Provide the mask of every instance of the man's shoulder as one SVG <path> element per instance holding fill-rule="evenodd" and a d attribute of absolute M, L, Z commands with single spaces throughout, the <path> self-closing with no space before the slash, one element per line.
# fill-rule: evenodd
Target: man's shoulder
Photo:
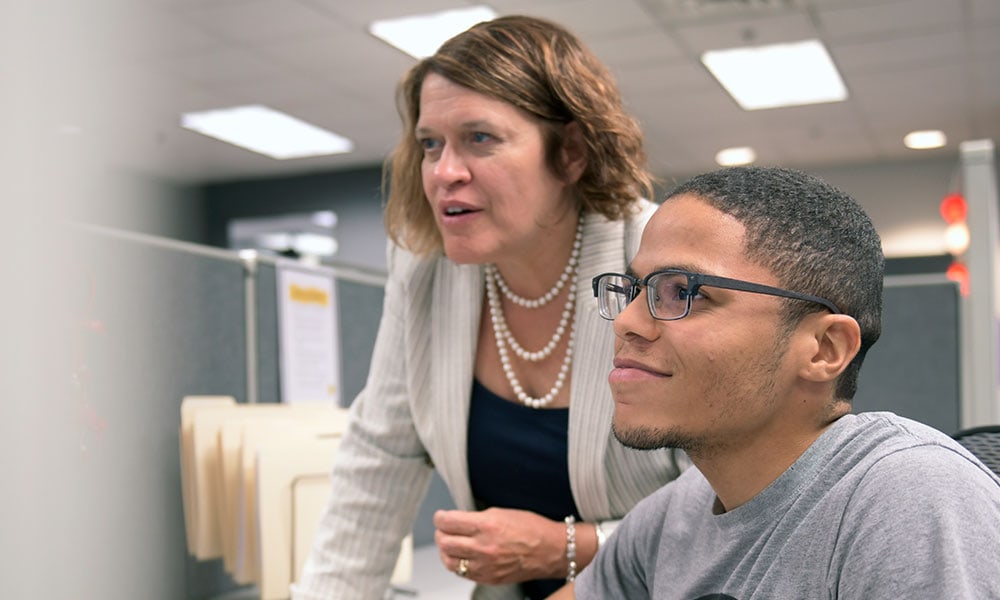
<path fill-rule="evenodd" d="M 854 422 L 841 448 L 842 458 L 850 468 L 846 478 L 856 480 L 855 500 L 865 497 L 877 498 L 880 503 L 890 498 L 907 499 L 919 496 L 925 500 L 954 497 L 961 490 L 977 490 L 1000 495 L 1000 481 L 979 463 L 970 452 L 946 434 L 922 423 L 890 413 L 862 413 L 851 417 Z"/>
<path fill-rule="evenodd" d="M 847 448 L 854 447 L 871 457 L 895 452 L 909 448 L 930 446 L 962 451 L 962 447 L 948 435 L 926 424 L 889 412 L 876 412 L 872 411 L 846 415 L 840 419 L 836 425 L 835 430 L 841 445 Z"/>
<path fill-rule="evenodd" d="M 691 510 L 697 507 L 710 507 L 715 495 L 713 489 L 702 473 L 695 466 L 690 466 L 675 479 L 665 484 L 639 502 L 629 513 L 639 516 L 661 515 L 668 512 L 675 511 Z"/>

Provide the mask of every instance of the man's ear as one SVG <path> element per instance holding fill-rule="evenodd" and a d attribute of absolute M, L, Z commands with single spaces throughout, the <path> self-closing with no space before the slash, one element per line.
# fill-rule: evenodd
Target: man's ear
<path fill-rule="evenodd" d="M 800 375 L 806 380 L 818 382 L 833 381 L 845 370 L 860 350 L 860 328 L 856 320 L 846 315 L 822 314 L 812 318 L 807 317 L 807 336 L 811 355 L 800 370 Z"/>
<path fill-rule="evenodd" d="M 572 121 L 564 125 L 560 157 L 567 184 L 574 184 L 580 179 L 587 165 L 587 147 L 579 123 Z"/>

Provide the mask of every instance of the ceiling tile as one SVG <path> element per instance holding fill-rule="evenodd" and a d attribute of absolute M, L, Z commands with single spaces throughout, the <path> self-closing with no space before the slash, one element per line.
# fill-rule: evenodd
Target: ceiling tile
<path fill-rule="evenodd" d="M 772 17 L 740 21 L 731 21 L 706 25 L 689 25 L 676 28 L 676 35 L 697 57 L 709 50 L 730 48 L 756 44 L 770 44 L 818 38 L 818 33 L 806 14 L 802 13 L 790 13 Z"/>
<path fill-rule="evenodd" d="M 327 15 L 299 2 L 266 0 L 255 0 L 229 4 L 199 4 L 178 12 L 183 19 L 214 35 L 228 41 L 255 44 L 307 35 L 321 35 L 342 30 L 341 26 Z"/>
<path fill-rule="evenodd" d="M 186 56 L 158 61 L 156 66 L 173 76 L 177 76 L 207 88 L 220 87 L 240 82 L 250 82 L 256 80 L 278 78 L 284 69 L 277 65 L 241 48 L 226 47 L 220 50 L 206 52 L 193 56 Z"/>
<path fill-rule="evenodd" d="M 660 64 L 665 62 L 682 60 L 685 56 L 684 50 L 670 37 L 659 31 L 649 31 L 651 32 L 620 35 L 612 37 L 602 37 L 589 42 L 588 47 L 604 62 L 612 69 L 622 69 L 637 65 Z"/>
<path fill-rule="evenodd" d="M 362 95 L 370 96 L 366 90 L 392 96 L 396 83 L 416 61 L 410 56 L 363 32 L 352 31 L 333 36 L 295 40 L 259 47 L 260 54 L 288 68 L 317 77 L 327 78 Z M 364 68 L 359 68 L 359 57 L 364 57 Z"/>
<path fill-rule="evenodd" d="M 622 81 L 620 86 L 623 93 L 630 96 L 652 92 L 667 92 L 673 95 L 692 90 L 715 92 L 728 99 L 729 97 L 718 83 L 700 63 L 694 64 L 689 61 L 675 62 L 659 64 L 642 64 L 620 69 L 616 72 Z"/>
<path fill-rule="evenodd" d="M 483 2 L 448 0 L 378 0 L 370 1 L 320 0 L 299 0 L 302 4 L 310 6 L 356 29 L 366 30 L 368 24 L 375 20 L 435 12 L 457 8 L 466 5 L 491 4 L 488 0 Z"/>
<path fill-rule="evenodd" d="M 876 40 L 842 44 L 834 44 L 830 49 L 833 58 L 838 67 L 852 73 L 876 73 L 889 69 L 910 67 L 943 62 L 956 63 L 964 59 L 967 46 L 966 38 L 958 30 L 938 33 L 900 37 L 892 37 Z"/>
<path fill-rule="evenodd" d="M 967 74 L 960 64 L 939 67 L 931 66 L 871 75 L 864 74 L 854 77 L 850 82 L 851 93 L 863 110 L 880 118 L 898 120 L 916 117 L 923 119 L 954 110 L 957 102 L 962 103 L 966 97 L 967 83 Z M 915 102 L 909 100 L 918 97 L 921 101 Z M 915 127 L 923 127 L 918 123 L 914 123 Z"/>
<path fill-rule="evenodd" d="M 890 33 L 902 31 L 938 31 L 955 27 L 961 24 L 963 19 L 961 3 L 954 0 L 898 0 L 893 2 L 855 5 L 849 5 L 841 7 L 822 8 L 817 11 L 818 20 L 824 33 L 832 38 L 857 37 L 878 37 Z"/>
<path fill-rule="evenodd" d="M 1000 24 L 1000 3 L 995 0 L 968 0 L 970 8 L 970 18 L 973 23 L 980 24 L 991 22 Z"/>
<path fill-rule="evenodd" d="M 995 61 L 1000 60 L 1000 23 L 996 26 L 976 28 L 971 30 L 966 37 L 971 48 L 970 52 L 972 58 L 978 62 L 982 59 Z M 1000 1 L 996 3 L 1000 6 Z"/>
<path fill-rule="evenodd" d="M 549 19 L 561 24 L 580 37 L 589 44 L 593 40 L 598 40 L 605 36 L 613 36 L 623 32 L 648 32 L 656 27 L 650 21 L 648 15 L 633 1 L 608 2 L 607 0 L 575 0 L 570 2 L 546 3 L 526 3 L 523 14 Z"/>

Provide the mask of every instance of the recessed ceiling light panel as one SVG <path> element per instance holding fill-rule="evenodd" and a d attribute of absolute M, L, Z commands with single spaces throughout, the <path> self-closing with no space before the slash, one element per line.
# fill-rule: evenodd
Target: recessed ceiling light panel
<path fill-rule="evenodd" d="M 922 130 L 908 133 L 904 138 L 904 144 L 907 148 L 914 149 L 929 149 L 944 147 L 948 141 L 944 132 L 939 130 Z"/>
<path fill-rule="evenodd" d="M 750 164 L 756 160 L 756 154 L 753 148 L 749 147 L 733 147 L 720 150 L 715 157 L 717 164 L 724 167 L 729 166 L 734 166 Z"/>
<path fill-rule="evenodd" d="M 229 108 L 182 114 L 181 126 L 185 128 L 279 160 L 319 156 L 350 152 L 354 149 L 351 140 L 281 112 L 259 105 L 249 105 Z"/>
<path fill-rule="evenodd" d="M 817 40 L 807 40 L 799 42 L 708 51 L 702 55 L 702 61 L 712 74 L 744 110 L 753 110 L 840 101 L 846 100 L 848 96 L 845 84 L 823 44 Z"/>
<path fill-rule="evenodd" d="M 368 29 L 370 33 L 415 58 L 420 59 L 433 55 L 442 43 L 459 33 L 478 23 L 491 20 L 497 16 L 495 11 L 487 6 L 480 5 L 465 8 L 377 21 L 372 22 Z"/>

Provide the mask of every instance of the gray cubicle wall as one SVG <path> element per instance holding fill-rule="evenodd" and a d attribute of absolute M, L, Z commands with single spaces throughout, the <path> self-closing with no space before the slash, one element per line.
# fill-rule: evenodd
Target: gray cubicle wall
<path fill-rule="evenodd" d="M 957 286 L 941 275 L 887 277 L 885 283 L 882 334 L 865 359 L 854 404 L 855 411 L 888 410 L 928 424 L 950 434 L 958 431 L 961 422 L 960 315 L 960 299 Z"/>
<path fill-rule="evenodd" d="M 362 389 L 367 379 L 370 359 L 382 311 L 383 300 L 384 274 L 372 271 L 363 271 L 355 267 L 333 267 L 338 300 L 338 312 L 341 352 L 341 371 L 342 375 L 341 404 L 347 406 Z M 277 260 L 263 259 L 257 266 L 255 297 L 256 301 L 258 398 L 258 402 L 278 402 L 280 396 L 278 311 L 276 285 Z"/>
<path fill-rule="evenodd" d="M 83 325 L 66 346 L 83 384 L 77 408 L 81 412 L 79 456 L 69 456 L 76 476 L 88 484 L 69 495 L 84 505 L 102 507 L 98 514 L 84 515 L 80 539 L 88 543 L 75 552 L 88 575 L 87 587 L 74 597 L 132 600 L 208 600 L 239 588 L 223 570 L 221 560 L 197 561 L 187 555 L 181 497 L 178 434 L 181 398 L 188 395 L 232 395 L 241 403 L 250 398 L 260 402 L 279 402 L 276 260 L 261 257 L 248 283 L 245 265 L 235 252 L 125 232 L 83 226 L 75 230 L 79 281 L 72 281 L 71 312 Z M 363 387 L 381 313 L 385 275 L 352 267 L 334 268 L 338 297 L 343 398 L 348 403 Z M 104 426 L 100 432 L 91 425 L 87 415 L 94 415 Z M 248 349 L 255 356 L 256 372 L 248 371 Z M 248 345 L 247 331 L 255 335 Z"/>
<path fill-rule="evenodd" d="M 246 397 L 244 299 L 244 272 L 242 264 L 222 251 L 107 230 L 79 229 L 76 258 L 79 281 L 70 282 L 75 314 L 92 324 L 80 329 L 77 361 L 83 370 L 88 411 L 103 427 L 83 422 L 80 432 L 87 446 L 83 463 L 91 474 L 88 487 L 66 492 L 69 503 L 77 502 L 82 491 L 95 495 L 90 504 L 101 507 L 91 518 L 93 530 L 78 549 L 79 560 L 92 563 L 90 589 L 72 595 L 79 598 L 172 600 L 206 598 L 233 585 L 214 562 L 200 563 L 187 556 L 180 486 L 179 445 L 179 410 L 182 396 L 193 394 L 230 395 L 242 400 Z"/>

